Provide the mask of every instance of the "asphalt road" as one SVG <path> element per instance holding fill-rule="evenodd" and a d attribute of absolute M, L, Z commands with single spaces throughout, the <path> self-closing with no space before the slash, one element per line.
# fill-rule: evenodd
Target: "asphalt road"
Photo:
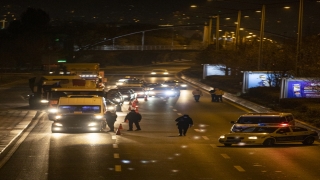
<path fill-rule="evenodd" d="M 44 111 L 31 121 L 33 126 L 26 130 L 28 134 L 8 160 L 0 169 L 0 177 L 6 179 L 114 179 L 118 180 L 129 179 L 157 180 L 170 179 L 176 180 L 185 179 L 200 180 L 209 179 L 319 179 L 320 162 L 316 158 L 320 150 L 319 141 L 311 146 L 304 146 L 300 143 L 277 145 L 273 147 L 251 146 L 238 146 L 226 147 L 218 143 L 219 136 L 229 131 L 231 126 L 230 121 L 236 119 L 248 110 L 226 101 L 222 103 L 211 103 L 209 94 L 205 93 L 198 103 L 193 100 L 191 93 L 193 89 L 191 85 L 187 90 L 182 90 L 180 96 L 167 99 L 150 97 L 146 101 L 139 99 L 139 111 L 143 117 L 141 124 L 142 131 L 126 131 L 128 127 L 127 123 L 123 123 L 124 117 L 128 111 L 128 105 L 122 106 L 122 112 L 118 112 L 118 117 L 115 127 L 122 125 L 121 136 L 114 133 L 51 133 L 50 126 L 52 122 L 48 120 Z M 174 121 L 177 117 L 185 113 L 190 115 L 194 120 L 194 124 L 185 137 L 178 136 L 178 131 Z M 18 109 L 27 110 L 25 99 L 16 98 L 17 106 L 11 105 L 6 107 L 5 103 L 12 104 L 2 91 L 0 97 L 2 106 L 8 109 Z M 162 82 L 166 77 L 151 77 L 143 75 L 139 76 L 139 69 L 134 70 L 138 78 L 144 78 L 148 81 Z M 115 75 L 107 75 L 110 84 L 119 77 Z M 21 88 L 17 94 L 24 94 L 28 90 Z M 167 77 L 168 80 L 175 77 Z"/>

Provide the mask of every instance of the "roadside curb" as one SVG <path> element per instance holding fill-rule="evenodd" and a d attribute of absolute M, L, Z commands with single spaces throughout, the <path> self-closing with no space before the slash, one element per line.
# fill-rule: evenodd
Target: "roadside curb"
<path fill-rule="evenodd" d="M 40 116 L 41 112 L 37 111 L 37 112 L 28 111 L 21 121 L 21 122 L 16 125 L 10 132 L 10 133 L 6 138 L 1 141 L 7 144 L 3 145 L 5 146 L 0 146 L 0 169 L 3 165 L 3 159 L 5 160 L 7 155 L 12 149 L 15 145 L 20 139 L 25 131 L 30 127 L 34 120 L 35 120 Z"/>

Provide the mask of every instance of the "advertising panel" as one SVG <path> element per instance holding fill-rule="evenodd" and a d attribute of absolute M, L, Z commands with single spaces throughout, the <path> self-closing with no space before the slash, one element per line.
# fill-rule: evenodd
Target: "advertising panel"
<path fill-rule="evenodd" d="M 243 93 L 245 93 L 249 88 L 260 87 L 267 87 L 274 86 L 275 78 L 275 74 L 269 71 L 245 71 L 243 77 Z"/>
<path fill-rule="evenodd" d="M 283 79 L 281 90 L 282 93 L 280 98 L 320 98 L 320 81 L 319 79 L 305 78 L 297 78 L 295 79 Z"/>
<path fill-rule="evenodd" d="M 204 64 L 203 67 L 203 78 L 204 80 L 206 76 L 218 75 L 223 76 L 225 75 L 225 71 L 226 67 L 224 65 L 210 64 Z"/>

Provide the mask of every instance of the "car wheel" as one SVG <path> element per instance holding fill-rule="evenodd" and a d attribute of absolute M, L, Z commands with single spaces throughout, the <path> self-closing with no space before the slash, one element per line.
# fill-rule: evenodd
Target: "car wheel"
<path fill-rule="evenodd" d="M 233 144 L 224 144 L 224 146 L 229 147 Z"/>
<path fill-rule="evenodd" d="M 313 144 L 315 139 L 312 137 L 307 137 L 302 143 L 305 145 L 312 145 Z"/>
<path fill-rule="evenodd" d="M 264 147 L 265 146 L 273 146 L 275 144 L 275 140 L 271 138 L 269 138 L 267 139 L 263 142 Z"/>

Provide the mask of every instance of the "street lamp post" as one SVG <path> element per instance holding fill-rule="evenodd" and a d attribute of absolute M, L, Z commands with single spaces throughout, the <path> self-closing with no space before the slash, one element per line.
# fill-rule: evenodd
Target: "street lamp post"
<path fill-rule="evenodd" d="M 298 27 L 298 31 L 297 44 L 296 56 L 295 67 L 295 75 L 298 76 L 299 76 L 298 62 L 300 61 L 301 54 L 300 50 L 301 52 L 302 36 L 302 29 L 303 13 L 303 0 L 300 0 L 299 9 Z"/>
<path fill-rule="evenodd" d="M 240 29 L 241 15 L 241 11 L 238 11 L 237 24 L 236 28 L 235 41 L 235 48 L 237 49 L 238 48 L 238 44 L 240 39 L 239 31 Z"/>
<path fill-rule="evenodd" d="M 218 52 L 219 48 L 219 33 L 220 21 L 219 23 L 220 19 L 220 17 L 218 14 L 216 17 L 216 49 Z"/>
<path fill-rule="evenodd" d="M 264 31 L 265 15 L 265 5 L 263 5 L 262 8 L 261 20 L 260 35 L 259 51 L 258 66 L 258 71 L 260 70 L 262 61 L 263 53 L 262 55 L 263 47 Z"/>

